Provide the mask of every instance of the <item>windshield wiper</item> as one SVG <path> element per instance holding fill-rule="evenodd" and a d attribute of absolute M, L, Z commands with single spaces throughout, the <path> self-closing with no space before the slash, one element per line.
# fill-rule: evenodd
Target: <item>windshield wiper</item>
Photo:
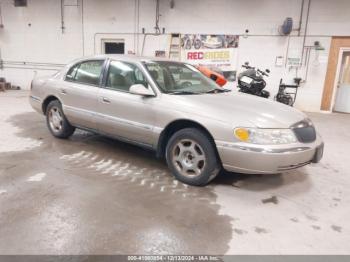
<path fill-rule="evenodd" d="M 216 89 L 213 89 L 209 91 L 208 91 L 204 93 L 218 93 L 229 92 L 232 90 L 221 88 L 223 89 L 219 88 L 221 89 L 217 88 L 214 88 Z"/>
<path fill-rule="evenodd" d="M 183 95 L 181 94 L 186 95 L 199 94 L 201 93 L 189 91 L 169 91 L 171 92 L 167 92 L 167 94 L 172 94 L 176 95 L 180 94 Z"/>

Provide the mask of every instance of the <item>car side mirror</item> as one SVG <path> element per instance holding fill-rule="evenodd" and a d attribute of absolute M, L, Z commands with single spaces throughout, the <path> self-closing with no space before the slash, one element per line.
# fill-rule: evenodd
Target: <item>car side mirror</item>
<path fill-rule="evenodd" d="M 142 84 L 135 84 L 131 86 L 129 90 L 130 93 L 143 96 L 155 96 L 154 92 L 153 91 L 150 87 L 148 88 L 147 88 Z"/>

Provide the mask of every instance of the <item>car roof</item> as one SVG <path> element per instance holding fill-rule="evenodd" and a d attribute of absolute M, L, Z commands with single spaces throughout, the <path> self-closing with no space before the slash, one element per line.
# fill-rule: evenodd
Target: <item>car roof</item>
<path fill-rule="evenodd" d="M 135 62 L 133 63 L 142 62 L 146 62 L 167 61 L 177 63 L 182 63 L 184 62 L 169 59 L 161 57 L 148 57 L 144 56 L 128 55 L 107 54 L 101 54 L 103 55 L 97 55 L 81 57 L 74 60 L 67 64 L 63 67 L 62 72 L 66 72 L 70 68 L 75 65 L 82 62 L 90 60 L 105 59 L 109 58 L 110 59 L 118 59 L 127 62 Z"/>
<path fill-rule="evenodd" d="M 102 54 L 104 55 L 99 55 L 83 57 L 77 60 L 82 61 L 92 59 L 108 59 L 106 58 L 115 59 L 119 59 L 124 61 L 137 62 L 145 62 L 158 61 L 162 61 L 181 62 L 179 61 L 173 60 L 161 57 L 149 57 L 145 56 L 127 55 L 107 54 Z"/>

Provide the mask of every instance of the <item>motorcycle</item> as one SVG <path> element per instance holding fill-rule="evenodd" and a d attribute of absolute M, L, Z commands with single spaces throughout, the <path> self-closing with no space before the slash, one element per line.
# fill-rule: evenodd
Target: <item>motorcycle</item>
<path fill-rule="evenodd" d="M 263 90 L 266 86 L 266 82 L 263 77 L 265 76 L 269 76 L 270 71 L 271 70 L 267 69 L 263 71 L 257 68 L 249 66 L 249 64 L 247 61 L 242 67 L 248 69 L 239 74 L 238 79 L 238 84 L 239 92 L 250 94 L 262 97 L 267 98 L 270 96 L 270 92 Z"/>
<path fill-rule="evenodd" d="M 269 76 L 270 71 L 268 68 L 264 71 L 254 67 L 249 66 L 248 61 L 242 67 L 248 69 L 239 74 L 238 79 L 238 85 L 239 91 L 245 93 L 254 95 L 266 98 L 270 98 L 270 92 L 263 90 L 266 86 L 266 82 L 263 77 L 265 76 Z M 287 85 L 282 82 L 282 78 L 280 81 L 278 93 L 275 95 L 274 100 L 281 103 L 291 106 L 293 106 L 296 98 L 298 88 L 300 84 L 301 80 L 300 78 L 294 78 L 296 85 Z M 286 92 L 286 88 L 291 88 L 295 90 L 294 92 Z"/>

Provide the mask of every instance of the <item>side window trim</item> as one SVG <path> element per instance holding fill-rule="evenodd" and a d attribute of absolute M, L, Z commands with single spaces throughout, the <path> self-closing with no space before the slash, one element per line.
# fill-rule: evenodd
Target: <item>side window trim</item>
<path fill-rule="evenodd" d="M 105 82 L 106 72 L 108 73 L 109 61 L 111 59 L 107 58 L 105 60 L 104 58 L 104 63 L 103 63 L 100 77 L 99 82 L 99 87 L 101 88 L 103 87 Z"/>
<path fill-rule="evenodd" d="M 109 58 L 107 59 L 106 60 L 106 61 L 104 65 L 103 76 L 102 74 L 101 88 L 107 88 L 107 83 L 108 75 L 111 59 Z"/>
<path fill-rule="evenodd" d="M 104 72 L 106 65 L 107 59 L 87 59 L 89 60 L 80 61 L 75 64 L 69 68 L 64 78 L 64 81 L 80 84 L 97 87 L 101 87 L 103 78 Z M 76 77 L 77 72 L 80 67 L 82 63 L 91 62 L 93 61 L 104 61 L 102 66 L 101 71 L 99 78 L 99 84 L 97 85 L 87 83 L 68 79 L 67 78 L 68 73 L 72 68 L 77 67 L 77 70 L 75 71 L 74 78 Z"/>
<path fill-rule="evenodd" d="M 82 62 L 81 61 L 77 63 L 70 67 L 67 71 L 64 77 L 64 81 L 73 82 L 75 82 L 69 79 L 68 80 L 68 76 L 67 78 L 69 72 L 74 68 L 77 68 L 77 70 L 80 66 Z M 76 69 L 75 72 L 73 79 L 75 78 L 77 71 Z"/>

